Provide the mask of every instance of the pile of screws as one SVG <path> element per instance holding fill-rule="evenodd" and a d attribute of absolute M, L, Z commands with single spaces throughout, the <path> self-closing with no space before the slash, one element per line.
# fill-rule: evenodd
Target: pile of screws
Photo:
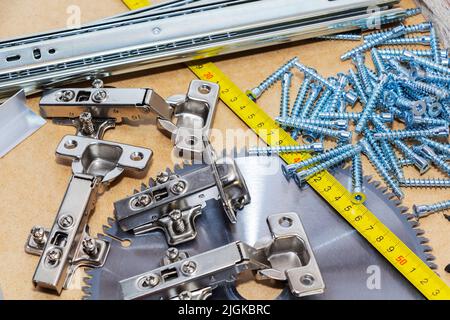
<path fill-rule="evenodd" d="M 313 175 L 343 163 L 348 160 L 352 161 L 353 184 L 352 189 L 355 203 L 364 203 L 361 154 L 365 155 L 393 194 L 401 200 L 404 196 L 401 187 L 450 187 L 450 145 L 448 141 L 450 118 L 450 72 L 448 51 L 440 48 L 439 41 L 431 21 L 409 26 L 402 25 L 363 36 L 351 35 L 336 35 L 325 38 L 335 40 L 364 40 L 363 44 L 342 55 L 341 60 L 352 59 L 355 69 L 325 79 L 316 70 L 300 63 L 297 58 L 293 58 L 255 88 L 246 92 L 255 101 L 277 81 L 282 81 L 281 107 L 277 122 L 291 133 L 294 139 L 302 137 L 304 145 L 269 148 L 250 148 L 250 154 L 267 155 L 288 152 L 309 152 L 314 154 L 310 159 L 284 166 L 283 171 L 288 180 L 292 178 L 301 186 Z M 446 175 L 446 179 L 407 179 L 404 174 L 403 166 L 414 165 L 422 175 L 433 165 Z M 292 107 L 288 104 L 293 72 L 295 68 L 303 74 L 304 78 Z M 448 200 L 445 205 L 417 206 L 416 215 L 420 217 L 449 208 Z M 331 138 L 337 142 L 337 147 L 324 152 L 323 141 Z M 362 112 L 348 112 L 348 107 L 354 108 L 358 99 L 362 107 Z M 408 49 L 400 46 L 419 45 L 430 47 L 425 50 Z M 370 52 L 375 71 L 366 63 L 366 52 Z M 401 123 L 402 130 L 392 130 L 393 123 Z M 383 45 L 396 46 L 401 49 L 379 49 Z M 395 148 L 405 157 L 397 158 Z M 411 14 L 417 14 L 418 10 L 410 9 Z"/>

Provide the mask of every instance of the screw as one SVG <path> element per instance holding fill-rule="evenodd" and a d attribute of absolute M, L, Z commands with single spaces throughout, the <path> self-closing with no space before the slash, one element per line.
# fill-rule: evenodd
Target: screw
<path fill-rule="evenodd" d="M 104 82 L 100 79 L 95 79 L 92 83 L 92 87 L 95 88 L 99 89 L 104 87 Z"/>
<path fill-rule="evenodd" d="M 405 29 L 405 34 L 414 33 L 421 33 L 429 31 L 433 25 L 429 22 L 424 22 L 426 23 L 422 23 L 414 25 L 406 26 Z M 382 36 L 388 33 L 389 32 L 393 31 L 394 28 L 390 28 L 384 30 L 378 31 L 370 34 L 364 37 L 364 41 L 369 41 Z"/>
<path fill-rule="evenodd" d="M 418 218 L 422 218 L 430 215 L 430 214 L 446 210 L 450 208 L 450 200 L 446 200 L 448 201 L 445 201 L 430 205 L 414 205 L 414 212 L 417 217 Z"/>
<path fill-rule="evenodd" d="M 379 143 L 374 139 L 373 134 L 372 132 L 367 129 L 364 132 L 365 140 L 367 141 L 374 151 L 377 157 L 386 169 L 388 172 L 392 171 L 392 168 L 390 163 L 386 157 Z"/>
<path fill-rule="evenodd" d="M 421 36 L 419 37 L 408 37 L 393 39 L 387 41 L 381 44 L 385 45 L 426 45 L 430 44 L 431 40 L 431 36 Z"/>
<path fill-rule="evenodd" d="M 405 34 L 406 30 L 405 26 L 401 25 L 394 28 L 390 31 L 386 32 L 385 34 L 381 34 L 375 38 L 368 40 L 362 45 L 355 48 L 341 56 L 341 60 L 345 61 L 349 59 L 357 54 L 363 53 L 380 44 L 381 44 L 387 40 L 394 38 L 399 37 Z"/>
<path fill-rule="evenodd" d="M 303 122 L 303 119 L 283 118 L 277 118 L 276 121 L 281 125 L 303 130 L 318 134 L 336 138 L 340 140 L 349 141 L 352 136 L 351 132 L 347 131 L 339 130 L 341 131 L 321 127 L 307 124 Z"/>
<path fill-rule="evenodd" d="M 181 292 L 178 296 L 179 300 L 192 300 L 192 293 L 189 291 L 185 291 Z"/>
<path fill-rule="evenodd" d="M 47 236 L 44 228 L 37 226 L 38 227 L 33 227 L 31 231 L 31 235 L 33 239 L 33 240 L 36 244 L 41 245 L 45 244 L 47 240 Z"/>
<path fill-rule="evenodd" d="M 315 101 L 316 101 L 322 90 L 323 86 L 315 83 L 314 82 L 311 86 L 311 92 L 304 106 L 302 112 L 301 110 L 300 118 L 306 118 L 310 113 Z"/>
<path fill-rule="evenodd" d="M 169 260 L 172 263 L 178 260 L 179 256 L 180 256 L 179 251 L 177 248 L 171 247 L 166 250 L 166 256 Z"/>
<path fill-rule="evenodd" d="M 448 98 L 449 94 L 448 92 L 432 84 L 430 84 L 420 81 L 412 81 L 406 78 L 402 77 L 396 77 L 396 80 L 402 83 L 402 85 L 406 86 L 414 90 L 420 91 L 426 93 L 432 94 L 441 99 L 445 99 Z"/>
<path fill-rule="evenodd" d="M 386 64 L 376 48 L 374 48 L 371 50 L 371 54 L 372 60 L 379 75 L 386 73 Z"/>
<path fill-rule="evenodd" d="M 415 153 L 414 151 L 409 148 L 406 144 L 401 141 L 397 140 L 392 141 L 396 147 L 406 156 L 404 157 L 411 159 L 414 163 L 414 164 L 421 174 L 423 174 L 429 170 L 430 169 L 430 165 L 428 161 L 424 158 Z"/>
<path fill-rule="evenodd" d="M 433 54 L 433 58 L 434 62 L 440 64 L 440 56 L 439 52 L 440 50 L 439 39 L 435 29 L 433 25 L 430 30 L 430 47 Z"/>
<path fill-rule="evenodd" d="M 446 188 L 450 188 L 450 179 L 404 179 L 399 181 L 401 186 L 406 187 L 419 187 L 438 188 L 442 187 Z"/>
<path fill-rule="evenodd" d="M 184 192 L 186 188 L 186 182 L 182 181 L 178 181 L 171 187 L 171 191 L 175 194 L 180 194 Z"/>
<path fill-rule="evenodd" d="M 140 279 L 139 284 L 140 287 L 144 289 L 157 287 L 156 286 L 160 283 L 160 278 L 158 275 L 154 274 L 150 274 Z"/>
<path fill-rule="evenodd" d="M 359 77 L 351 68 L 349 71 L 349 80 L 350 82 L 353 86 L 359 97 L 359 98 L 364 105 L 368 104 L 367 103 L 367 97 L 364 86 Z"/>
<path fill-rule="evenodd" d="M 96 102 L 97 103 L 101 103 L 105 101 L 107 99 L 108 95 L 106 91 L 104 90 L 96 90 L 92 95 L 92 101 Z"/>
<path fill-rule="evenodd" d="M 303 145 L 285 146 L 276 147 L 254 148 L 249 148 L 248 152 L 250 156 L 257 155 L 269 156 L 275 154 L 287 153 L 310 152 L 324 152 L 324 147 L 323 143 L 314 143 L 312 144 Z"/>
<path fill-rule="evenodd" d="M 337 85 L 332 83 L 331 81 L 326 79 L 317 73 L 317 71 L 306 66 L 298 62 L 295 62 L 294 65 L 296 68 L 305 74 L 305 76 L 308 75 L 313 79 L 321 83 L 326 87 L 334 91 L 337 89 Z M 358 97 L 355 92 L 351 91 L 349 91 L 345 93 L 345 98 L 348 103 L 352 106 L 356 104 Z"/>
<path fill-rule="evenodd" d="M 156 180 L 159 184 L 163 184 L 170 180 L 170 174 L 167 172 L 161 172 L 157 175 Z"/>
<path fill-rule="evenodd" d="M 346 86 L 348 85 L 348 79 L 344 74 L 340 73 L 339 72 L 338 77 L 337 87 L 331 99 L 330 111 L 337 111 L 339 103 L 340 104 L 341 103 L 342 95 Z M 307 115 L 303 116 L 304 117 Z"/>
<path fill-rule="evenodd" d="M 363 150 L 362 150 L 378 173 L 386 184 L 399 199 L 403 199 L 404 195 L 399 186 L 391 177 L 388 172 L 385 166 L 381 163 L 376 154 L 369 143 L 365 139 L 361 139 L 359 143 L 361 143 Z"/>
<path fill-rule="evenodd" d="M 419 140 L 420 142 L 429 146 L 435 149 L 440 152 L 441 152 L 450 156 L 450 145 L 448 144 L 446 145 L 435 141 L 430 139 L 424 138 L 420 138 Z"/>
<path fill-rule="evenodd" d="M 47 258 L 48 264 L 53 265 L 53 266 L 57 264 L 61 258 L 62 254 L 62 252 L 60 249 L 54 248 L 47 252 Z"/>
<path fill-rule="evenodd" d="M 292 108 L 291 115 L 293 117 L 297 117 L 300 115 L 301 109 L 306 98 L 312 79 L 309 75 L 305 74 L 305 77 L 303 82 L 298 91 L 297 96 Z"/>
<path fill-rule="evenodd" d="M 299 58 L 295 57 L 294 58 L 290 60 L 284 65 L 277 70 L 256 87 L 252 89 L 247 91 L 246 93 L 252 100 L 256 101 L 262 94 L 264 92 L 270 87 L 278 81 L 279 81 L 284 74 L 292 68 L 294 64 L 298 59 Z"/>
<path fill-rule="evenodd" d="M 293 75 L 292 72 L 287 72 L 283 75 L 282 82 L 282 90 L 280 106 L 280 115 L 281 117 L 285 117 L 289 115 L 290 90 Z"/>
<path fill-rule="evenodd" d="M 402 60 L 408 62 L 412 62 L 418 65 L 435 70 L 435 71 L 446 74 L 450 74 L 450 69 L 441 65 L 440 64 L 415 55 L 409 51 L 405 51 L 400 57 Z"/>
<path fill-rule="evenodd" d="M 174 231 L 178 234 L 180 234 L 184 232 L 186 228 L 185 223 L 182 218 L 183 218 L 182 213 L 180 210 L 174 210 L 169 213 L 169 218 L 171 219 L 173 226 Z"/>
<path fill-rule="evenodd" d="M 360 41 L 362 38 L 362 36 L 357 34 L 334 34 L 336 35 L 331 35 L 321 36 L 317 37 L 317 39 L 328 40 L 337 40 L 356 41 Z"/>
<path fill-rule="evenodd" d="M 349 126 L 347 120 L 340 119 L 334 120 L 325 120 L 305 118 L 297 118 L 289 117 L 287 118 L 276 118 L 281 120 L 282 121 L 297 122 L 303 124 L 329 128 L 340 130 L 347 130 Z"/>
<path fill-rule="evenodd" d="M 288 165 L 282 165 L 282 169 L 283 173 L 289 182 L 290 179 L 297 170 L 307 167 L 316 163 L 322 162 L 339 155 L 352 149 L 354 147 L 350 145 L 341 146 L 327 151 L 327 152 L 300 162 Z"/>
<path fill-rule="evenodd" d="M 379 82 L 374 89 L 367 104 L 364 109 L 360 118 L 356 125 L 355 130 L 357 133 L 361 133 L 365 129 L 367 122 L 370 118 L 374 111 L 380 98 L 384 88 L 390 80 L 390 76 L 383 75 L 380 76 Z"/>
<path fill-rule="evenodd" d="M 373 135 L 376 140 L 380 140 L 382 139 L 387 140 L 406 139 L 420 137 L 446 137 L 450 134 L 448 125 L 447 127 L 439 127 L 421 130 L 398 130 L 386 132 L 378 132 Z"/>
<path fill-rule="evenodd" d="M 96 255 L 98 250 L 96 240 L 90 237 L 87 237 L 83 240 L 82 245 L 84 252 L 91 256 Z"/>
<path fill-rule="evenodd" d="M 398 57 L 403 56 L 404 52 L 408 51 L 417 56 L 422 57 L 429 58 L 433 56 L 433 53 L 429 50 L 425 50 L 405 49 L 399 49 L 389 48 L 387 49 L 380 49 L 378 50 L 380 55 L 385 56 L 390 56 Z M 443 54 L 447 55 L 446 51 L 441 51 L 441 58 Z"/>
<path fill-rule="evenodd" d="M 57 96 L 57 100 L 60 101 L 64 102 L 68 102 L 75 98 L 75 92 L 71 90 L 63 90 L 59 92 Z"/>
<path fill-rule="evenodd" d="M 316 103 L 315 108 L 311 114 L 310 117 L 312 119 L 317 118 L 319 113 L 323 111 L 323 109 L 329 105 L 328 102 L 333 93 L 333 90 L 330 90 L 328 87 L 323 93 L 319 99 Z"/>
<path fill-rule="evenodd" d="M 140 208 L 145 207 L 152 203 L 152 197 L 148 194 L 141 194 L 136 197 L 134 203 L 135 206 Z"/>
<path fill-rule="evenodd" d="M 361 54 L 356 54 L 352 59 L 352 61 L 356 68 L 358 73 L 359 79 L 360 79 L 363 86 L 363 89 L 369 93 L 372 91 L 372 85 L 370 80 L 369 77 L 368 71 L 365 65 L 365 56 Z"/>
<path fill-rule="evenodd" d="M 196 262 L 192 261 L 187 261 L 182 264 L 181 269 L 182 273 L 187 276 L 192 276 L 190 275 L 194 274 L 197 269 L 197 265 Z"/>
<path fill-rule="evenodd" d="M 70 215 L 65 215 L 61 217 L 58 222 L 59 226 L 64 229 L 70 228 L 73 224 L 73 217 Z"/>
<path fill-rule="evenodd" d="M 366 199 L 366 196 L 363 191 L 363 173 L 361 155 L 362 154 L 358 153 L 354 155 L 353 154 L 352 163 L 352 190 L 353 202 L 357 204 L 364 203 Z"/>
<path fill-rule="evenodd" d="M 427 159 L 433 163 L 443 172 L 450 176 L 450 165 L 448 164 L 447 163 L 445 158 L 435 153 L 433 149 L 430 147 L 426 145 L 422 145 L 414 148 L 413 150 L 420 155 Z"/>
<path fill-rule="evenodd" d="M 79 119 L 81 126 L 81 130 L 84 134 L 88 135 L 92 135 L 93 134 L 95 130 L 94 125 L 92 119 L 92 114 L 89 112 L 84 112 L 80 114 Z"/>

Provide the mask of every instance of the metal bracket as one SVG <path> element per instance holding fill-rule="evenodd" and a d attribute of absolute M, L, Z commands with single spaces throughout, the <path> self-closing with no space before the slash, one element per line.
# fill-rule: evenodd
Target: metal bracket
<path fill-rule="evenodd" d="M 158 118 L 158 125 L 159 129 L 172 137 L 177 152 L 185 158 L 191 159 L 203 153 L 205 141 L 208 141 L 209 132 L 215 112 L 219 97 L 219 85 L 214 83 L 200 80 L 193 80 L 190 85 L 186 96 L 180 95 L 170 97 L 167 101 L 174 109 L 174 120 L 175 124 L 168 119 Z"/>
<path fill-rule="evenodd" d="M 301 221 L 296 213 L 283 213 L 270 216 L 267 221 L 272 234 L 272 239 L 260 243 L 253 247 L 242 242 L 234 242 L 210 251 L 191 257 L 186 257 L 151 271 L 120 281 L 123 297 L 127 300 L 147 297 L 154 299 L 206 299 L 215 288 L 224 284 L 234 282 L 240 272 L 247 270 L 253 270 L 257 272 L 257 279 L 272 279 L 287 282 L 291 292 L 295 297 L 300 297 L 323 293 L 325 286 L 321 274 Z"/>
<path fill-rule="evenodd" d="M 57 157 L 71 159 L 73 174 L 51 230 L 47 230 L 37 227 L 33 228 L 26 245 L 26 252 L 41 256 L 33 278 L 34 284 L 39 287 L 55 290 L 59 293 L 67 286 L 75 270 L 80 266 L 98 267 L 103 265 L 110 247 L 107 242 L 89 237 L 87 223 L 94 206 L 100 187 L 108 184 L 120 176 L 126 169 L 140 171 L 147 167 L 152 155 L 152 151 L 148 149 L 76 135 L 68 135 L 61 140 L 56 152 Z"/>
<path fill-rule="evenodd" d="M 201 214 L 201 210 L 208 200 L 220 198 L 236 216 L 236 211 L 241 209 L 250 202 L 250 195 L 244 180 L 234 160 L 222 159 L 210 165 L 206 165 L 188 172 L 180 177 L 168 171 L 160 174 L 156 179 L 158 184 L 124 199 L 115 202 L 115 218 L 123 231 L 132 231 L 136 234 L 142 234 L 157 229 L 162 229 L 166 234 L 167 240 L 170 245 L 176 245 L 194 239 L 196 235 L 195 218 Z M 217 173 L 213 174 L 213 167 Z"/>

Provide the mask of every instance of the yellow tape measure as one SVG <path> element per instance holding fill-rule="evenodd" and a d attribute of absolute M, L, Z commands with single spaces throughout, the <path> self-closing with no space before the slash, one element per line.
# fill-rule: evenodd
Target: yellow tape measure
<path fill-rule="evenodd" d="M 308 183 L 332 206 L 365 238 L 397 269 L 428 299 L 450 300 L 450 287 L 416 255 L 372 213 L 364 205 L 353 203 L 351 193 L 326 170 L 309 178 Z M 191 64 L 188 66 L 200 79 L 214 82 L 220 85 L 220 97 L 223 102 L 253 130 L 256 134 L 270 146 L 283 146 L 299 144 L 255 103 L 246 96 L 221 70 L 211 63 Z M 304 154 L 285 154 L 281 155 L 286 163 L 291 164 L 297 162 L 301 159 L 305 159 L 310 156 Z"/>
<path fill-rule="evenodd" d="M 123 3 L 131 10 L 135 10 L 148 6 L 152 5 L 151 4 L 149 0 L 122 0 Z"/>

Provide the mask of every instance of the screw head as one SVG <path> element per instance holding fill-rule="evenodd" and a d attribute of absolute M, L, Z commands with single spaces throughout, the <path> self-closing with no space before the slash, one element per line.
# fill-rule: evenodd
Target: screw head
<path fill-rule="evenodd" d="M 36 243 L 41 244 L 45 242 L 46 241 L 45 230 L 44 228 L 37 226 L 39 227 L 33 227 L 31 231 L 31 235 L 33 239 Z"/>
<path fill-rule="evenodd" d="M 64 215 L 59 219 L 58 223 L 61 228 L 66 229 L 72 227 L 74 220 L 73 222 L 73 217 L 70 215 Z"/>
<path fill-rule="evenodd" d="M 100 79 L 95 79 L 92 83 L 92 87 L 95 88 L 99 89 L 104 87 L 104 82 Z"/>
<path fill-rule="evenodd" d="M 192 293 L 189 291 L 185 291 L 181 292 L 178 296 L 179 299 L 182 300 L 192 300 Z"/>
<path fill-rule="evenodd" d="M 88 122 L 92 121 L 92 114 L 89 112 L 84 112 L 80 114 L 79 119 L 80 121 L 84 123 L 84 122 Z"/>
<path fill-rule="evenodd" d="M 146 194 L 141 194 L 143 195 L 139 195 L 137 199 L 137 204 L 142 207 L 145 207 L 149 205 L 152 201 L 152 199 L 150 195 Z"/>
<path fill-rule="evenodd" d="M 180 210 L 174 210 L 172 211 L 168 214 L 169 218 L 173 221 L 177 221 L 181 219 L 182 218 L 182 214 Z"/>
<path fill-rule="evenodd" d="M 158 275 L 154 274 L 149 274 L 149 275 L 142 277 L 139 281 L 139 286 L 144 289 L 152 288 L 156 286 L 160 283 L 160 278 Z"/>
<path fill-rule="evenodd" d="M 59 101 L 66 102 L 68 102 L 75 98 L 75 92 L 71 90 L 63 90 L 57 93 L 57 98 L 55 98 Z"/>
<path fill-rule="evenodd" d="M 157 175 L 156 180 L 157 182 L 161 184 L 165 183 L 169 180 L 170 176 L 168 172 L 161 172 Z"/>
<path fill-rule="evenodd" d="M 96 253 L 97 249 L 97 244 L 96 240 L 90 237 L 88 237 L 83 240 L 82 245 L 84 252 L 85 252 L 89 255 L 92 255 Z"/>
<path fill-rule="evenodd" d="M 183 193 L 186 188 L 186 183 L 183 181 L 178 181 L 171 187 L 171 191 L 176 194 L 180 194 Z"/>
<path fill-rule="evenodd" d="M 177 248 L 171 247 L 166 250 L 166 256 L 171 262 L 176 261 L 179 257 L 179 250 Z"/>
<path fill-rule="evenodd" d="M 50 250 L 49 250 L 47 254 L 47 260 L 50 265 L 56 265 L 59 261 L 60 260 L 62 255 L 62 251 L 59 249 L 55 248 Z"/>
<path fill-rule="evenodd" d="M 104 90 L 98 90 L 94 92 L 92 96 L 92 100 L 97 103 L 99 103 L 104 102 L 107 98 L 107 92 Z"/>
<path fill-rule="evenodd" d="M 195 272 L 197 269 L 197 264 L 193 261 L 187 261 L 183 263 L 181 267 L 181 271 L 184 275 L 189 276 L 190 276 L 195 273 Z"/>

